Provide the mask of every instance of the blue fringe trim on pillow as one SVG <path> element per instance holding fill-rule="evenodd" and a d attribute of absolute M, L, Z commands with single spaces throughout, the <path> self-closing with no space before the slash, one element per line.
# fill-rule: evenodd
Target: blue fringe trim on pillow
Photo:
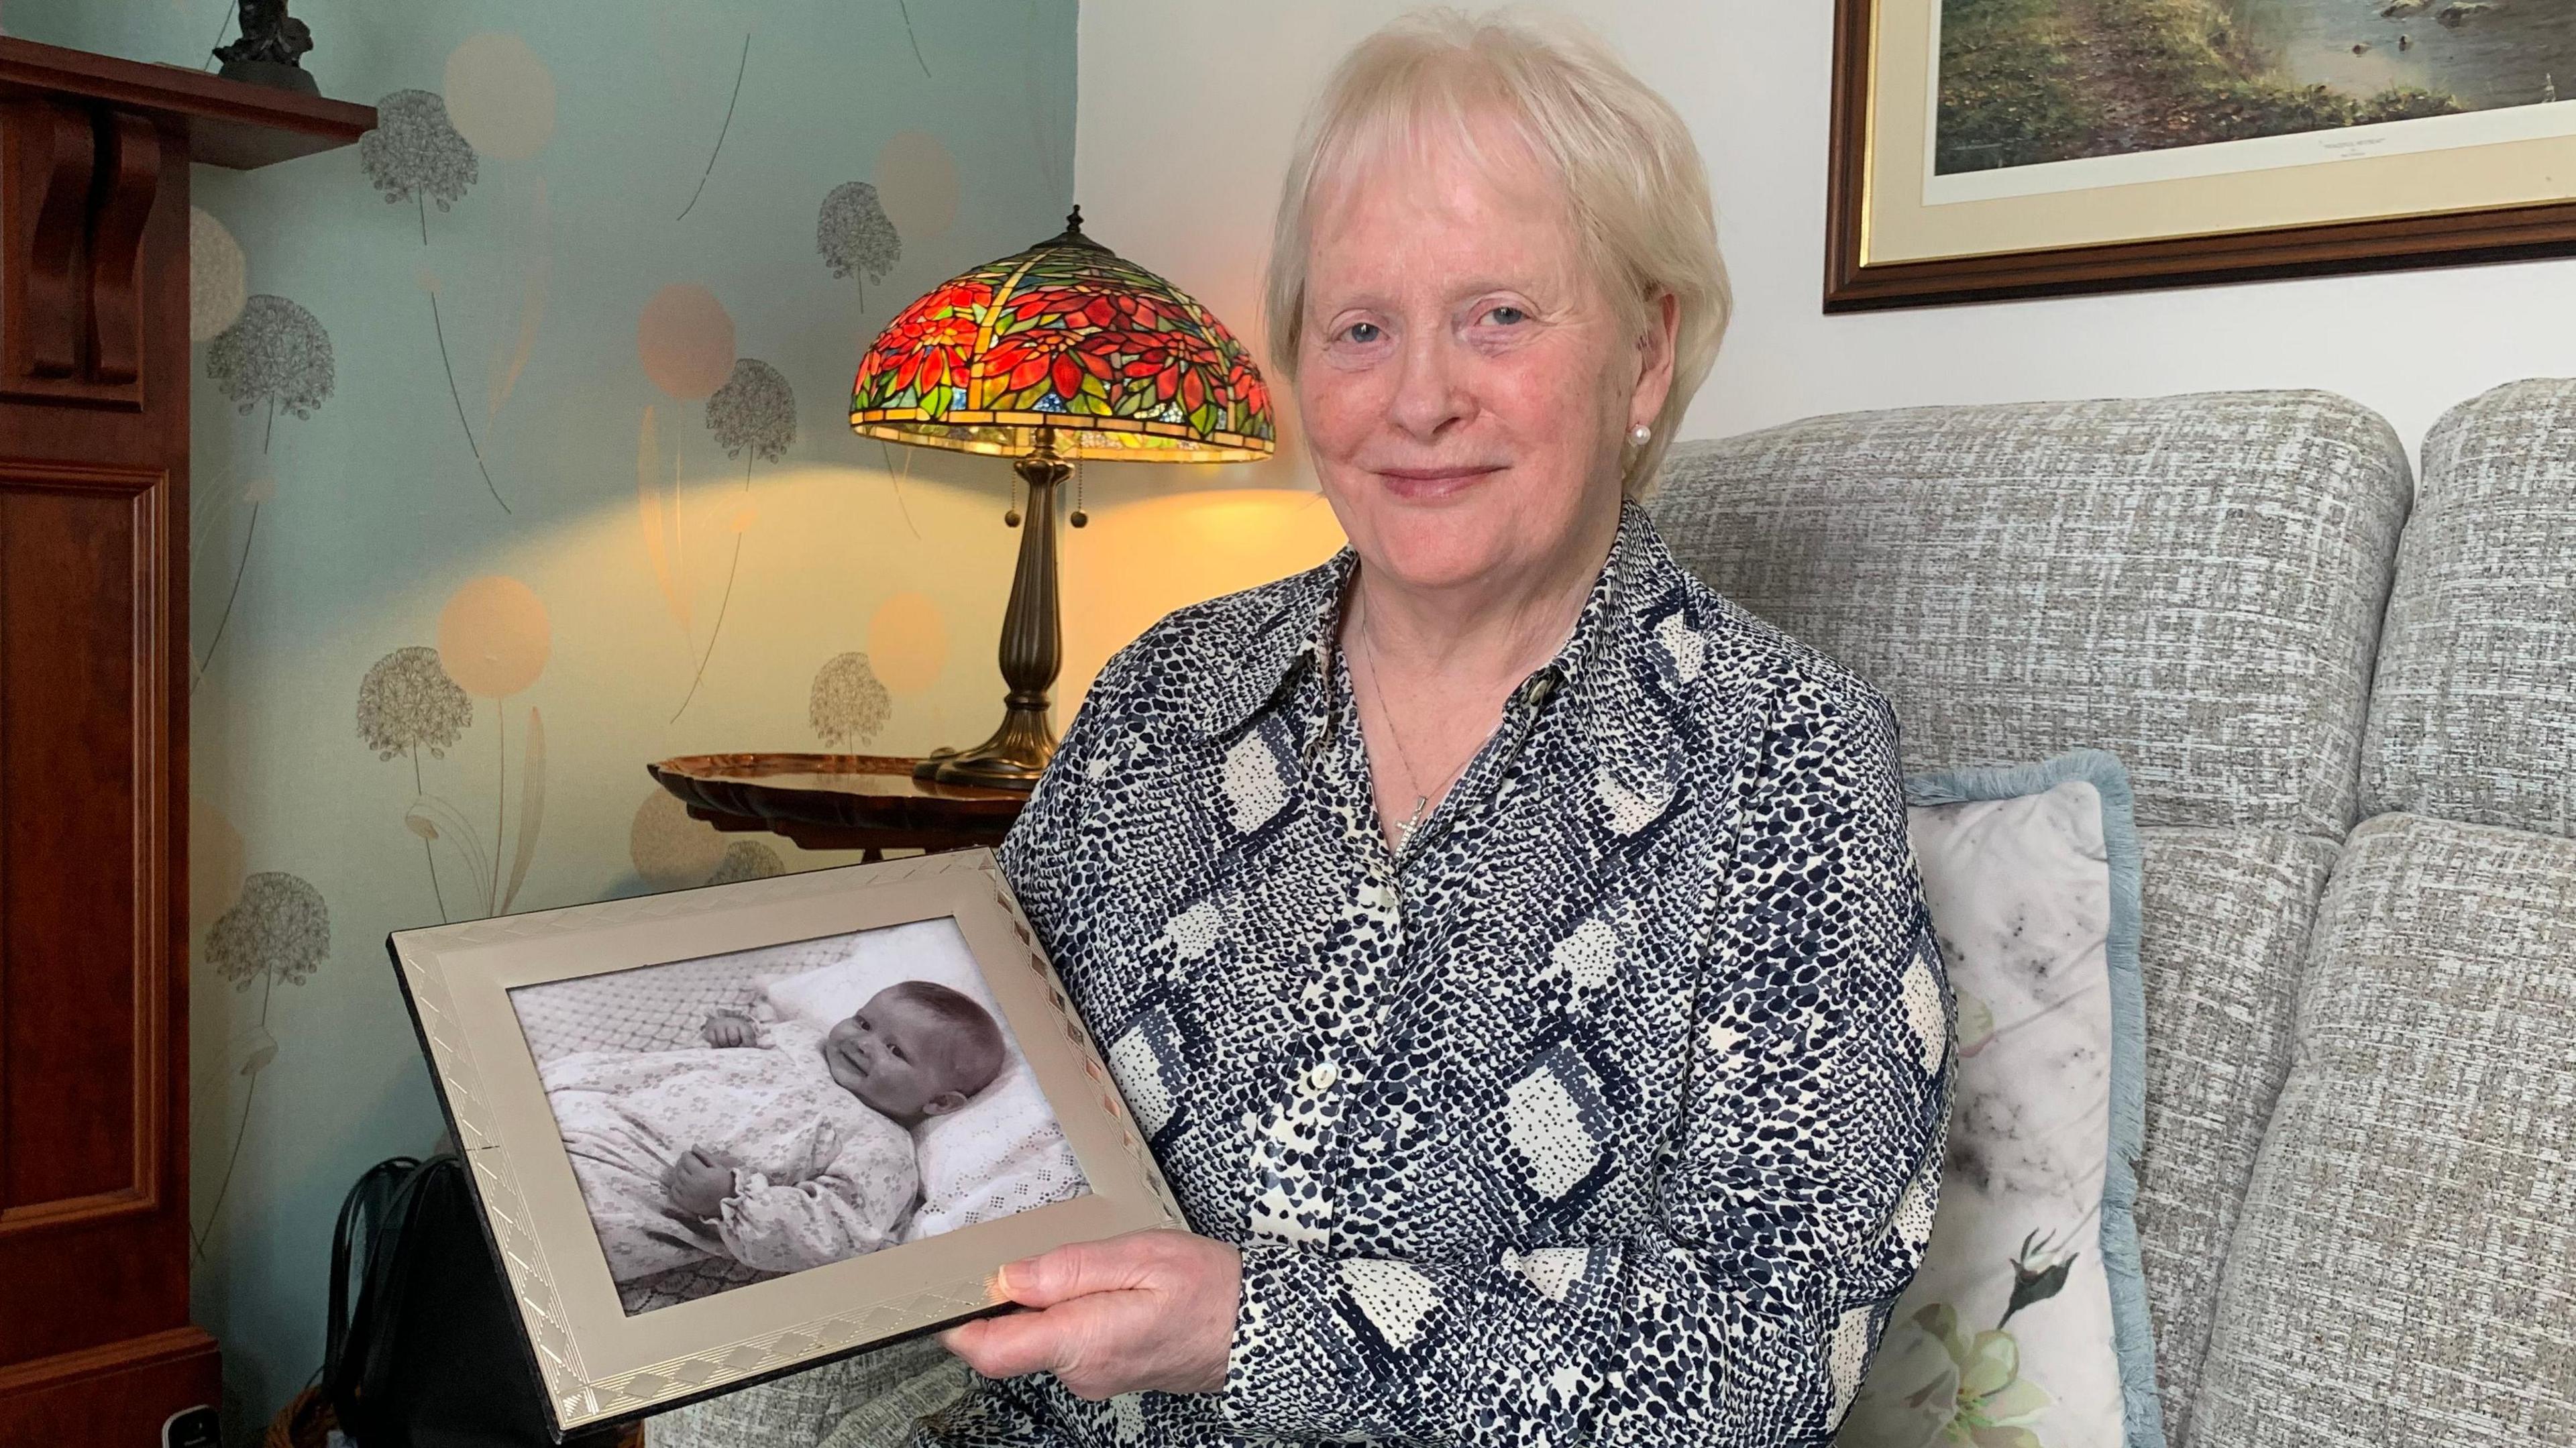
<path fill-rule="evenodd" d="M 1912 778 L 1905 784 L 1909 805 L 1922 806 L 2032 797 L 2074 780 L 2092 784 L 2099 798 L 2109 877 L 2108 976 L 2113 1033 L 2108 1122 L 2110 1145 L 2100 1217 L 2099 1247 L 2108 1283 L 2122 1387 L 2126 1448 L 2167 1448 L 2155 1376 L 2154 1344 L 2135 1222 L 2136 1162 L 2142 1150 L 2145 1121 L 2145 1010 L 2140 959 L 2142 851 L 2134 820 L 2134 799 L 2125 768 L 2114 754 L 2085 748 L 2034 764 L 1954 770 Z"/>

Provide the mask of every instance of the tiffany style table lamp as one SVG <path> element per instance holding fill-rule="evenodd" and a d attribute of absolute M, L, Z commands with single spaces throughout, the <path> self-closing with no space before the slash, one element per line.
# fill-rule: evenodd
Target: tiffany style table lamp
<path fill-rule="evenodd" d="M 1054 511 L 1059 487 L 1075 461 L 1226 462 L 1257 460 L 1273 451 L 1273 424 L 1267 389 L 1246 348 L 1203 307 L 1165 281 L 1083 235 L 1077 207 L 1060 235 L 951 279 L 914 302 L 892 320 L 861 360 L 854 384 L 851 425 L 862 436 L 1011 458 L 1028 492 L 1027 516 L 1005 515 L 1023 531 L 998 650 L 1007 691 L 1004 721 L 988 740 L 968 750 L 933 754 L 920 772 L 943 782 L 1028 789 L 1056 749 L 1048 698 L 1062 661 Z"/>

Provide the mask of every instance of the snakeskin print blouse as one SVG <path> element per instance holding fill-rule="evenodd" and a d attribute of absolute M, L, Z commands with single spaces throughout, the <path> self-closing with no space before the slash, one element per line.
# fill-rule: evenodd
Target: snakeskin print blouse
<path fill-rule="evenodd" d="M 1001 855 L 1008 876 L 1097 1035 L 1195 1230 L 1242 1247 L 1242 1298 L 1223 1392 L 1077 1401 L 1046 1376 L 982 1385 L 929 1428 L 935 1442 L 1157 1444 L 1369 1439 L 1430 1443 L 1773 1445 L 1829 1442 L 1893 1301 L 1917 1268 L 1934 1211 L 1949 1080 L 1949 994 L 1909 848 L 1891 711 L 1858 678 L 1718 597 L 1679 568 L 1633 503 L 1566 648 L 1511 695 L 1499 729 L 1401 850 L 1383 844 L 1335 624 L 1353 558 L 1173 614 L 1105 669 Z"/>

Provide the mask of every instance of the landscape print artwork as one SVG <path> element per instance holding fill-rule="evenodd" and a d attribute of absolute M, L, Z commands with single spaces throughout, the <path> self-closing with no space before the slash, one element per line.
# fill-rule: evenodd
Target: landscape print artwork
<path fill-rule="evenodd" d="M 1942 0 L 1933 171 L 1942 176 L 2558 102 L 2562 86 L 2576 99 L 2576 7 L 2559 0 Z"/>
<path fill-rule="evenodd" d="M 1839 311 L 2538 257 L 2576 252 L 2576 0 L 1837 0 L 1824 308 Z"/>

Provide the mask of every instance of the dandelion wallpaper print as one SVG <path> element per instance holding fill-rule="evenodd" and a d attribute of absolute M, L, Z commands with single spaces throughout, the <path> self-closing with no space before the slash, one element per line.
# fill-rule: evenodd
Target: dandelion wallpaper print
<path fill-rule="evenodd" d="M 844 401 L 860 355 L 898 307 L 948 277 L 1055 232 L 1073 199 L 1074 0 L 577 0 L 297 5 L 317 44 L 303 62 L 327 95 L 377 105 L 382 125 L 358 146 L 253 172 L 193 171 L 192 1185 L 197 1319 L 223 1341 L 230 1441 L 245 1442 L 319 1367 L 329 1235 L 342 1192 L 369 1163 L 437 1145 L 441 1119 L 380 941 L 389 930 L 838 863 L 771 836 L 719 836 L 650 785 L 646 762 L 695 751 L 829 749 L 904 754 L 983 737 L 1003 692 L 992 655 L 1018 535 L 1002 525 L 1012 480 L 994 460 L 908 451 L 852 435 Z M 1164 513 L 1173 482 L 1093 477 L 1094 536 L 1111 533 L 1126 502 L 1139 520 L 1094 561 L 1067 547 L 1070 665 L 1061 719 L 1101 657 L 1178 598 L 1081 604 L 1100 579 L 1136 576 L 1139 552 L 1186 545 L 1196 524 Z M 195 68 L 232 32 L 230 0 L 9 0 L 6 31 L 32 40 Z M 1215 468 L 1196 487 L 1242 485 Z"/>

